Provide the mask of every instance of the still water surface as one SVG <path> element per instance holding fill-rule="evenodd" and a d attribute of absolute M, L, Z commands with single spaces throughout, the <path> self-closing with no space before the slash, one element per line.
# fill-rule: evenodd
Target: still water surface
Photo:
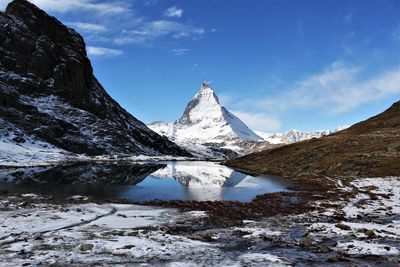
<path fill-rule="evenodd" d="M 120 164 L 79 164 L 56 166 L 0 169 L 0 190 L 15 193 L 33 193 L 51 195 L 58 197 L 77 195 L 89 196 L 104 199 L 127 199 L 132 201 L 161 200 L 226 200 L 251 201 L 256 195 L 275 192 L 287 191 L 286 187 L 282 180 L 274 176 L 251 176 L 218 164 L 209 162 L 164 162 L 162 163 Z"/>

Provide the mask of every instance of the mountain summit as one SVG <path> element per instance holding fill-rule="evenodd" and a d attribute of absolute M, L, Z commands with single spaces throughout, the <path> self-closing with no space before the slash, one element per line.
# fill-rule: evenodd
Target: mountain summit
<path fill-rule="evenodd" d="M 110 154 L 181 155 L 189 155 L 186 151 L 151 130 L 121 107 L 116 101 L 112 99 L 94 76 L 91 63 L 87 56 L 84 39 L 74 30 L 65 26 L 55 18 L 48 15 L 42 10 L 25 0 L 13 0 L 4 11 L 0 14 L 0 146 L 13 147 L 13 151 L 25 146 L 41 144 L 41 148 L 58 147 L 65 151 L 93 155 Z"/>
<path fill-rule="evenodd" d="M 244 148 L 244 144 L 252 143 L 263 140 L 251 130 L 238 118 L 221 105 L 215 92 L 207 83 L 203 83 L 200 90 L 187 105 L 183 114 L 180 118 L 173 123 L 157 122 L 150 124 L 149 127 L 153 130 L 188 148 L 188 144 L 196 144 L 206 146 L 213 149 L 222 150 L 238 153 L 242 153 Z"/>
<path fill-rule="evenodd" d="M 215 118 L 222 115 L 220 113 L 221 107 L 218 98 L 214 91 L 207 83 L 203 82 L 200 90 L 188 104 L 181 118 L 176 121 L 175 124 L 188 125 L 192 125 L 201 122 L 205 117 L 209 117 L 211 116 Z M 206 114 L 203 113 L 206 112 Z"/>

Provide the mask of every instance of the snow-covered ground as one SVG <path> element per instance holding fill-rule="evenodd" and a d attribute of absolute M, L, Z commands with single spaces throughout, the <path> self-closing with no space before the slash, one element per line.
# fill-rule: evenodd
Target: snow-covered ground
<path fill-rule="evenodd" d="M 384 264 L 383 266 L 397 266 L 400 261 L 400 177 L 357 179 L 345 186 L 343 182 L 337 182 L 343 191 L 352 194 L 340 196 L 336 199 L 321 200 L 315 203 L 316 211 L 309 212 L 297 215 L 279 216 L 256 220 L 243 220 L 241 225 L 233 227 L 220 227 L 203 230 L 195 227 L 207 214 L 201 211 L 182 212 L 172 209 L 113 203 L 99 204 L 92 203 L 74 204 L 40 204 L 40 196 L 28 194 L 17 197 L 10 196 L 0 198 L 0 266 L 45 265 L 111 265 L 174 266 L 292 266 L 296 265 L 331 266 L 372 266 Z M 193 230 L 179 234 L 167 229 L 178 229 L 186 225 Z M 74 200 L 85 200 L 83 196 L 74 196 Z"/>
<path fill-rule="evenodd" d="M 356 180 L 351 183 L 352 189 L 341 184 L 343 190 L 351 190 L 358 192 L 348 201 L 343 201 L 339 200 L 335 205 L 339 205 L 339 208 L 331 208 L 326 210 L 321 214 L 322 216 L 335 217 L 339 216 L 342 220 L 338 222 L 320 222 L 314 223 L 308 228 L 309 236 L 313 239 L 318 240 L 335 237 L 339 239 L 334 250 L 343 253 L 359 257 L 373 255 L 377 256 L 388 255 L 400 256 L 400 177 L 388 177 L 384 178 L 376 178 L 360 179 Z"/>
<path fill-rule="evenodd" d="M 278 257 L 267 253 L 254 253 L 248 252 L 237 255 L 224 252 L 215 244 L 199 240 L 194 240 L 184 236 L 169 234 L 163 229 L 164 225 L 173 224 L 181 220 L 195 220 L 205 214 L 195 211 L 183 213 L 176 210 L 124 204 L 106 204 L 100 205 L 91 203 L 85 204 L 58 205 L 40 204 L 28 204 L 24 201 L 19 202 L 12 198 L 0 200 L 1 211 L 0 216 L 0 266 L 51 265 L 104 265 L 115 264 L 121 266 L 129 265 L 154 266 L 199 266 L 219 264 L 221 266 L 236 266 L 281 263 L 285 262 Z M 37 196 L 31 194 L 23 196 L 26 201 Z"/>
<path fill-rule="evenodd" d="M 0 129 L 0 166 L 14 166 L 25 165 L 29 166 L 50 164 L 56 162 L 61 162 L 73 157 L 77 157 L 77 155 L 66 151 L 41 140 L 32 136 L 27 135 L 20 129 L 16 128 L 16 126 L 8 123 L 0 118 L 0 125 L 2 125 L 2 129 Z"/>

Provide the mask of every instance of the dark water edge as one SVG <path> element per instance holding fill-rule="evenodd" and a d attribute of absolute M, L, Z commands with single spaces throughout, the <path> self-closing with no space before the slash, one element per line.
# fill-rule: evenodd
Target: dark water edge
<path fill-rule="evenodd" d="M 0 192 L 7 193 L 25 194 L 31 193 L 54 196 L 60 198 L 75 195 L 87 196 L 99 199 L 123 199 L 131 201 L 172 200 L 233 200 L 245 202 L 251 201 L 256 196 L 261 194 L 287 191 L 286 185 L 279 177 L 271 176 L 265 177 L 248 175 L 221 165 L 209 162 L 162 162 L 164 163 L 109 164 L 83 163 L 76 164 L 40 167 L 12 168 L 0 169 Z"/>

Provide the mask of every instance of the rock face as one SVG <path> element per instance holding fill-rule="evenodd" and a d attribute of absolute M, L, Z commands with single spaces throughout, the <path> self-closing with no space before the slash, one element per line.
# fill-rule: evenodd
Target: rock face
<path fill-rule="evenodd" d="M 196 151 L 201 154 L 211 157 L 219 157 L 223 156 L 228 157 L 233 157 L 243 153 L 257 142 L 263 140 L 245 125 L 241 120 L 231 113 L 224 107 L 220 105 L 217 95 L 211 87 L 207 84 L 203 83 L 200 90 L 188 104 L 182 116 L 173 123 L 157 122 L 150 124 L 149 127 L 160 134 L 165 136 L 176 142 L 191 151 Z"/>
<path fill-rule="evenodd" d="M 18 129 L 29 135 L 68 151 L 76 153 L 85 153 L 91 155 L 119 153 L 154 155 L 166 154 L 171 155 L 189 156 L 190 154 L 167 139 L 156 134 L 122 108 L 119 104 L 110 97 L 94 76 L 91 64 L 87 57 L 84 40 L 79 34 L 27 1 L 23 0 L 16 0 L 9 4 L 5 12 L 0 12 L 0 122 L 14 125 Z M 13 127 L 9 127 L 11 133 Z"/>
<path fill-rule="evenodd" d="M 398 176 L 400 172 L 400 101 L 395 103 L 388 109 L 382 113 L 365 121 L 356 124 L 347 129 L 318 139 L 314 139 L 280 147 L 273 149 L 252 154 L 227 162 L 227 165 L 254 172 L 279 175 L 291 178 L 312 175 L 333 177 L 337 176 L 344 177 L 371 177 Z"/>

